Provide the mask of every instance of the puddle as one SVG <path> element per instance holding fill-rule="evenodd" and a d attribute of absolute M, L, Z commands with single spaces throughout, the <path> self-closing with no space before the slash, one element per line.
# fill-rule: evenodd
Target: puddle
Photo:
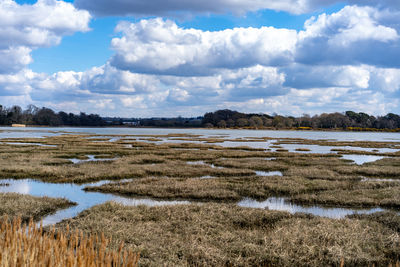
<path fill-rule="evenodd" d="M 282 148 L 294 153 L 313 154 L 317 153 L 320 154 L 326 154 L 333 153 L 337 154 L 338 150 L 347 150 L 371 152 L 382 153 L 392 153 L 400 151 L 398 150 L 400 149 L 386 148 L 365 148 L 361 147 L 343 146 L 322 146 L 318 145 L 296 144 L 279 144 Z M 272 148 L 272 151 L 276 151 L 276 148 Z M 301 151 L 303 150 L 310 150 L 308 151 Z"/>
<path fill-rule="evenodd" d="M 314 206 L 306 207 L 290 203 L 287 198 L 270 198 L 264 201 L 258 201 L 250 198 L 246 198 L 236 204 L 241 207 L 256 208 L 267 208 L 270 210 L 286 211 L 293 214 L 299 212 L 304 213 L 308 213 L 317 216 L 332 218 L 337 219 L 343 218 L 348 215 L 355 214 L 369 214 L 377 212 L 385 211 L 386 210 L 381 208 L 363 209 L 337 208 L 326 208 L 318 206 Z"/>
<path fill-rule="evenodd" d="M 216 178 L 216 177 L 208 175 L 203 176 L 199 177 L 199 179 L 212 179 Z"/>
<path fill-rule="evenodd" d="M 74 217 L 84 210 L 108 201 L 114 201 L 126 205 L 136 206 L 139 205 L 158 206 L 165 205 L 188 204 L 191 202 L 187 201 L 162 201 L 144 198 L 142 199 L 137 199 L 118 196 L 114 195 L 95 192 L 86 192 L 81 189 L 87 186 L 99 186 L 106 183 L 115 182 L 120 182 L 118 181 L 104 181 L 82 185 L 68 184 L 56 184 L 46 183 L 29 179 L 21 180 L 15 180 L 10 179 L 6 180 L 0 180 L 0 183 L 6 183 L 10 185 L 6 187 L 0 187 L 0 192 L 3 193 L 11 192 L 41 197 L 46 196 L 56 198 L 65 198 L 79 204 L 67 209 L 57 211 L 56 213 L 43 218 L 43 225 L 47 225 L 54 224 L 66 219 Z"/>
<path fill-rule="evenodd" d="M 95 158 L 95 156 L 93 155 L 87 155 L 88 159 L 86 159 L 84 160 L 75 158 L 69 159 L 72 163 L 76 164 L 80 164 L 85 162 L 89 162 L 104 161 L 112 161 L 116 159 L 117 158 Z"/>
<path fill-rule="evenodd" d="M 190 165 L 205 165 L 207 164 L 203 161 L 187 161 L 186 163 Z"/>
<path fill-rule="evenodd" d="M 282 172 L 278 171 L 271 171 L 267 172 L 263 171 L 255 171 L 256 175 L 261 176 L 283 176 Z"/>
<path fill-rule="evenodd" d="M 360 165 L 364 164 L 365 163 L 372 162 L 386 158 L 382 156 L 364 155 L 342 155 L 342 158 L 345 159 L 353 161 L 355 164 Z"/>
<path fill-rule="evenodd" d="M 85 138 L 89 140 L 94 139 L 106 139 L 104 140 L 96 140 L 92 142 L 114 142 L 118 141 L 122 139 L 122 137 L 106 136 L 92 136 Z"/>
<path fill-rule="evenodd" d="M 395 182 L 400 183 L 400 179 L 396 179 L 382 178 L 383 179 L 377 178 L 373 178 L 361 177 L 361 182 Z"/>

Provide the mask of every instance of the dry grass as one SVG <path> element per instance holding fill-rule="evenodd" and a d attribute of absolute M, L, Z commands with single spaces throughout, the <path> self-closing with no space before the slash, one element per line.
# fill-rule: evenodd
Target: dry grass
<path fill-rule="evenodd" d="M 400 208 L 400 186 L 396 183 L 386 183 L 384 184 L 377 182 L 371 184 L 371 188 L 366 188 L 362 185 L 358 185 L 362 188 L 343 190 L 344 189 L 334 190 L 330 190 L 292 196 L 292 202 L 311 205 L 317 204 L 327 206 L 337 206 L 344 207 L 342 206 L 355 207 L 374 207 Z"/>
<path fill-rule="evenodd" d="M 340 220 L 316 218 L 299 214 L 294 216 L 284 212 L 242 208 L 232 205 L 218 204 L 184 205 L 156 207 L 128 207 L 113 203 L 107 203 L 92 208 L 69 220 L 57 225 L 58 229 L 65 229 L 67 224 L 88 233 L 103 233 L 108 237 L 112 237 L 114 241 L 123 241 L 131 248 L 141 253 L 140 265 L 145 266 L 161 266 L 165 264 L 172 266 L 331 266 L 339 266 L 343 259 L 345 265 L 358 266 L 386 265 L 391 262 L 396 262 L 400 255 L 400 237 L 398 233 L 380 223 L 364 219 L 346 219 Z M 117 247 L 119 243 L 112 243 L 112 247 Z"/>
<path fill-rule="evenodd" d="M 73 232 L 66 229 L 65 233 L 60 232 L 55 235 L 54 230 L 44 234 L 42 228 L 37 228 L 35 224 L 31 221 L 27 227 L 21 225 L 21 220 L 14 219 L 12 223 L 6 220 L 1 223 L 0 232 L 0 266 L 80 266 L 128 266 L 133 267 L 138 265 L 139 255 L 128 250 L 124 249 L 122 244 L 118 250 L 108 250 L 107 245 L 111 242 L 102 235 L 92 235 L 88 236 L 78 231 Z"/>
<path fill-rule="evenodd" d="M 41 219 L 42 217 L 55 212 L 55 211 L 69 207 L 77 204 L 66 199 L 43 197 L 35 197 L 27 195 L 23 195 L 14 193 L 0 193 L 0 216 L 7 216 L 11 218 L 21 217 L 24 222 L 28 222 L 31 217 L 36 221 Z"/>
<path fill-rule="evenodd" d="M 219 179 L 190 179 L 168 178 L 143 178 L 141 179 L 137 179 L 131 182 L 127 182 L 108 184 L 97 187 L 86 187 L 85 191 L 91 191 L 115 193 L 127 196 L 143 196 L 155 198 L 170 199 L 188 199 L 206 201 L 232 201 L 241 199 L 241 197 L 235 190 L 234 186 L 230 186 L 228 181 L 223 181 Z"/>
<path fill-rule="evenodd" d="M 271 265 L 278 266 L 338 266 L 342 265 L 347 266 L 388 266 L 389 264 L 398 260 L 400 255 L 400 237 L 398 233 L 390 229 L 379 223 L 366 220 L 352 220 L 348 219 L 336 220 L 321 218 L 296 218 L 284 221 L 276 227 L 266 238 L 265 242 L 269 260 Z"/>

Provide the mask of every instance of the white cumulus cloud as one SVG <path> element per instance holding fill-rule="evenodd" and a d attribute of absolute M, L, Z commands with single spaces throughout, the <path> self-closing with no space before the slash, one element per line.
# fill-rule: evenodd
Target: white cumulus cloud
<path fill-rule="evenodd" d="M 115 67 L 133 72 L 185 76 L 209 75 L 222 68 L 235 69 L 257 65 L 258 64 L 268 66 L 283 65 L 291 61 L 297 38 L 297 34 L 295 30 L 277 29 L 272 27 L 250 28 L 236 28 L 212 32 L 193 29 L 184 29 L 177 26 L 174 22 L 159 18 L 148 20 L 143 20 L 137 23 L 122 22 L 117 27 L 117 31 L 122 32 L 123 36 L 112 40 L 112 48 L 116 52 L 110 62 Z"/>
<path fill-rule="evenodd" d="M 41 47 L 47 47 L 59 44 L 63 36 L 72 34 L 78 31 L 85 32 L 89 30 L 88 24 L 90 20 L 91 16 L 87 11 L 77 9 L 70 3 L 54 0 L 38 0 L 35 4 L 31 5 L 27 4 L 21 5 L 12 0 L 1 0 L 0 5 L 0 73 L 16 73 L 27 65 L 32 61 L 30 54 L 31 50 Z"/>

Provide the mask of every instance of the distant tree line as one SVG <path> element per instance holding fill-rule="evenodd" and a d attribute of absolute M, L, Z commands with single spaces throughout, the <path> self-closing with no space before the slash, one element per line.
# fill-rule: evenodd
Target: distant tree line
<path fill-rule="evenodd" d="M 225 128 L 245 128 L 260 129 L 264 128 L 283 129 L 299 128 L 308 129 L 336 129 L 359 130 L 373 130 L 377 129 L 400 130 L 400 116 L 396 114 L 390 113 L 384 116 L 373 116 L 360 112 L 347 111 L 344 113 L 324 113 L 319 115 L 311 116 L 305 114 L 299 117 L 261 114 L 252 113 L 248 114 L 227 109 L 206 113 L 203 117 L 187 118 L 180 117 L 172 118 L 148 118 L 142 119 L 109 117 L 103 118 L 96 114 L 87 114 L 82 112 L 78 115 L 61 111 L 57 113 L 50 109 L 45 107 L 39 108 L 33 105 L 29 105 L 25 110 L 18 106 L 13 106 L 8 108 L 0 105 L 0 125 L 7 125 L 18 124 L 48 126 L 118 126 L 141 127 L 169 127 L 174 128 L 212 127 Z"/>
<path fill-rule="evenodd" d="M 283 116 L 275 114 L 271 116 L 264 114 L 247 114 L 225 109 L 205 114 L 202 123 L 204 127 L 233 128 L 267 128 L 286 129 L 290 128 L 329 129 L 371 130 L 376 129 L 400 129 L 400 116 L 392 113 L 382 116 L 375 117 L 361 112 L 346 111 L 345 113 L 324 113 L 319 115 L 311 116 L 305 114 L 301 117 Z"/>
<path fill-rule="evenodd" d="M 57 113 L 50 109 L 45 107 L 39 108 L 33 105 L 29 105 L 25 110 L 18 106 L 13 106 L 9 108 L 0 105 L 0 125 L 24 124 L 27 125 L 54 126 L 107 126 L 105 120 L 96 114 L 87 114 L 82 112 L 78 115 L 71 113 L 67 113 L 62 111 Z"/>
<path fill-rule="evenodd" d="M 192 118 L 186 118 L 178 117 L 176 118 L 158 118 L 140 119 L 139 124 L 140 126 L 149 127 L 154 127 L 185 128 L 191 128 L 202 127 L 202 117 Z"/>

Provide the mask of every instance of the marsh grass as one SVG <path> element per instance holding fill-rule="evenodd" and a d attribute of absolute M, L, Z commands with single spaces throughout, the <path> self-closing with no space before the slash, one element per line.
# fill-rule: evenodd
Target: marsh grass
<path fill-rule="evenodd" d="M 34 197 L 32 196 L 13 193 L 0 193 L 0 217 L 5 216 L 12 218 L 20 217 L 22 221 L 27 222 L 31 217 L 36 221 L 49 214 L 56 212 L 57 210 L 66 208 L 77 204 L 66 199 L 43 197 Z"/>
<path fill-rule="evenodd" d="M 301 214 L 290 215 L 290 213 L 257 209 L 241 208 L 233 205 L 221 204 L 184 205 L 153 207 L 140 206 L 128 207 L 114 203 L 106 203 L 85 211 L 76 217 L 57 225 L 57 229 L 61 231 L 69 225 L 86 233 L 103 233 L 108 237 L 112 237 L 111 247 L 118 248 L 118 241 L 123 241 L 130 248 L 141 253 L 140 266 L 161 266 L 165 264 L 174 266 L 339 266 L 342 262 L 346 266 L 370 266 L 374 265 L 384 266 L 397 261 L 400 255 L 400 238 L 398 233 L 379 222 L 366 219 L 345 219 L 339 220 L 319 218 Z"/>
<path fill-rule="evenodd" d="M 373 182 L 371 188 L 363 188 L 359 185 L 362 188 L 348 189 L 342 189 L 334 190 L 336 189 L 292 196 L 292 201 L 296 203 L 311 205 L 317 204 L 326 206 L 369 207 L 383 207 L 400 209 L 400 186 L 396 183 L 383 183 Z"/>
<path fill-rule="evenodd" d="M 124 190 L 121 186 L 94 188 L 89 189 L 125 194 L 161 198 L 185 198 L 205 201 L 220 200 L 232 201 L 245 197 L 263 199 L 273 196 L 295 197 L 305 199 L 303 195 L 312 194 L 312 202 L 340 206 L 351 201 L 335 202 L 326 200 L 329 194 L 334 195 L 338 190 L 344 194 L 352 190 L 363 192 L 350 197 L 358 205 L 364 201 L 360 196 L 369 194 L 377 188 L 383 192 L 392 184 L 383 185 L 378 188 L 368 187 L 360 180 L 360 176 L 375 178 L 400 178 L 400 158 L 392 157 L 358 166 L 340 158 L 338 154 L 308 154 L 284 152 L 269 152 L 262 150 L 243 147 L 229 148 L 201 143 L 161 143 L 141 142 L 133 139 L 146 138 L 167 139 L 165 138 L 184 139 L 188 141 L 236 141 L 217 137 L 203 138 L 195 135 L 171 135 L 131 136 L 110 136 L 104 137 L 93 135 L 66 135 L 43 138 L 13 139 L 9 140 L 24 142 L 39 142 L 58 146 L 51 149 L 39 147 L 20 147 L 16 145 L 0 145 L 0 178 L 35 178 L 46 182 L 67 183 L 85 183 L 103 180 L 133 179 Z M 330 140 L 279 139 L 279 142 L 315 144 L 336 143 Z M 398 144 L 379 142 L 358 142 L 354 144 L 366 147 L 394 147 Z M 72 165 L 70 158 L 87 159 L 87 155 L 93 155 L 98 159 L 115 159 L 111 161 L 90 161 Z M 284 177 L 256 177 L 254 171 L 281 171 Z M 370 197 L 365 199 L 365 205 L 381 205 L 382 201 L 377 201 L 378 197 L 371 193 Z M 122 138 L 115 142 L 93 142 L 97 140 L 110 138 Z M 205 161 L 204 165 L 188 165 L 187 161 Z M 272 140 L 267 138 L 248 138 L 248 142 Z M 336 142 L 340 145 L 349 145 L 349 142 Z M 217 177 L 209 179 L 198 179 L 201 177 Z M 224 168 L 212 168 L 211 164 Z M 276 158 L 266 162 L 265 158 Z M 157 184 L 152 189 L 151 182 Z M 133 148 L 125 146 L 129 143 Z M 235 140 L 242 141 L 247 139 Z"/>
<path fill-rule="evenodd" d="M 190 178 L 145 178 L 137 179 L 127 182 L 107 184 L 99 186 L 90 186 L 85 188 L 85 190 L 98 192 L 119 194 L 131 197 L 146 197 L 166 199 L 184 199 L 202 201 L 222 201 L 226 202 L 237 201 L 246 197 L 263 200 L 275 196 L 291 196 L 304 193 L 308 193 L 349 187 L 348 182 L 341 181 L 311 180 L 298 177 L 289 177 L 271 176 L 267 177 L 257 176 L 249 177 L 211 178 L 208 179 Z"/>
<path fill-rule="evenodd" d="M 0 266 L 94 266 L 122 266 L 133 267 L 138 265 L 139 256 L 140 255 L 124 248 L 122 243 L 118 249 L 112 250 L 106 249 L 110 241 L 101 234 L 97 235 L 85 235 L 79 231 L 70 231 L 68 226 L 64 232 L 59 232 L 56 234 L 54 230 L 44 233 L 42 227 L 38 228 L 31 220 L 27 226 L 21 224 L 21 219 L 15 219 L 11 222 L 7 220 L 1 221 L 0 232 Z"/>

